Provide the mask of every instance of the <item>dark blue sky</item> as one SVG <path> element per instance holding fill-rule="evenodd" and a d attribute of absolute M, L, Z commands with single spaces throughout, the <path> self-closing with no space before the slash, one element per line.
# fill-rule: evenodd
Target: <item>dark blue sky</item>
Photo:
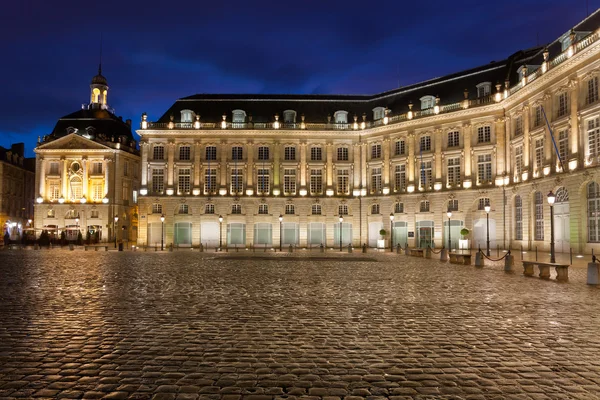
<path fill-rule="evenodd" d="M 103 36 L 103 72 L 109 83 L 109 103 L 124 119 L 131 118 L 137 128 L 142 111 L 147 112 L 150 120 L 157 120 L 177 98 L 197 93 L 275 93 L 372 94 L 502 59 L 521 49 L 552 41 L 586 16 L 586 0 L 507 0 L 494 2 L 485 0 L 352 2 L 334 0 L 274 1 L 130 1 L 12 0 L 3 5 L 0 20 L 0 70 L 2 95 L 0 99 L 0 147 L 24 140 L 30 157 L 38 135 L 49 134 L 58 118 L 77 110 L 89 100 L 89 82 L 97 70 L 101 32 Z M 600 0 L 588 0 L 589 13 L 600 7 Z"/>

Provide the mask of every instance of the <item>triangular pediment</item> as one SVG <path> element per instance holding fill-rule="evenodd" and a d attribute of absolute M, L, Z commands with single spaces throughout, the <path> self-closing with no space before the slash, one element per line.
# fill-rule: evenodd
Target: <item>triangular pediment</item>
<path fill-rule="evenodd" d="M 107 150 L 111 148 L 76 134 L 74 133 L 65 136 L 48 143 L 43 144 L 37 147 L 36 151 L 43 150 Z"/>

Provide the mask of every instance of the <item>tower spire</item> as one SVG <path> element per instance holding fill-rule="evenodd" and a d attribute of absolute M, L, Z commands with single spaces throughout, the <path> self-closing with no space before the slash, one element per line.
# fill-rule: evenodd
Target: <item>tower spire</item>
<path fill-rule="evenodd" d="M 98 75 L 102 75 L 102 59 L 103 41 L 103 35 L 101 32 L 100 45 L 99 64 L 98 71 Z"/>

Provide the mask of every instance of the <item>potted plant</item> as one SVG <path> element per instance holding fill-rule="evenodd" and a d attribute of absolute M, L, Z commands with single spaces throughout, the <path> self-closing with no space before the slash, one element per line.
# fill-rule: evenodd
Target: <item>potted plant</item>
<path fill-rule="evenodd" d="M 462 238 L 459 241 L 459 249 L 469 249 L 469 242 L 468 235 L 470 234 L 470 230 L 466 228 L 462 228 L 460 232 Z"/>
<path fill-rule="evenodd" d="M 377 241 L 377 248 L 383 249 L 386 247 L 385 244 L 385 236 L 387 235 L 387 231 L 385 229 L 381 229 L 379 232 L 379 233 L 381 237 L 382 238 Z"/>

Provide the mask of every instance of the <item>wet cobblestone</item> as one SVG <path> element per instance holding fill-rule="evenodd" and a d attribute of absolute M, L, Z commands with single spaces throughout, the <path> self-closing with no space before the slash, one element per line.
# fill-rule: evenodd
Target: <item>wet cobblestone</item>
<path fill-rule="evenodd" d="M 326 253 L 332 259 L 312 260 L 296 254 L 272 254 L 269 259 L 253 259 L 252 254 L 228 255 L 192 252 L 138 253 L 50 251 L 5 251 L 0 254 L 0 398 L 171 399 L 348 399 L 600 399 L 600 289 L 585 285 L 583 268 L 570 271 L 571 282 L 563 284 L 522 276 L 519 262 L 515 266 L 516 274 L 505 274 L 498 265 L 481 269 L 398 255 L 370 253 L 360 262 L 355 255 Z M 281 262 L 280 257 L 299 257 L 295 262 Z"/>

